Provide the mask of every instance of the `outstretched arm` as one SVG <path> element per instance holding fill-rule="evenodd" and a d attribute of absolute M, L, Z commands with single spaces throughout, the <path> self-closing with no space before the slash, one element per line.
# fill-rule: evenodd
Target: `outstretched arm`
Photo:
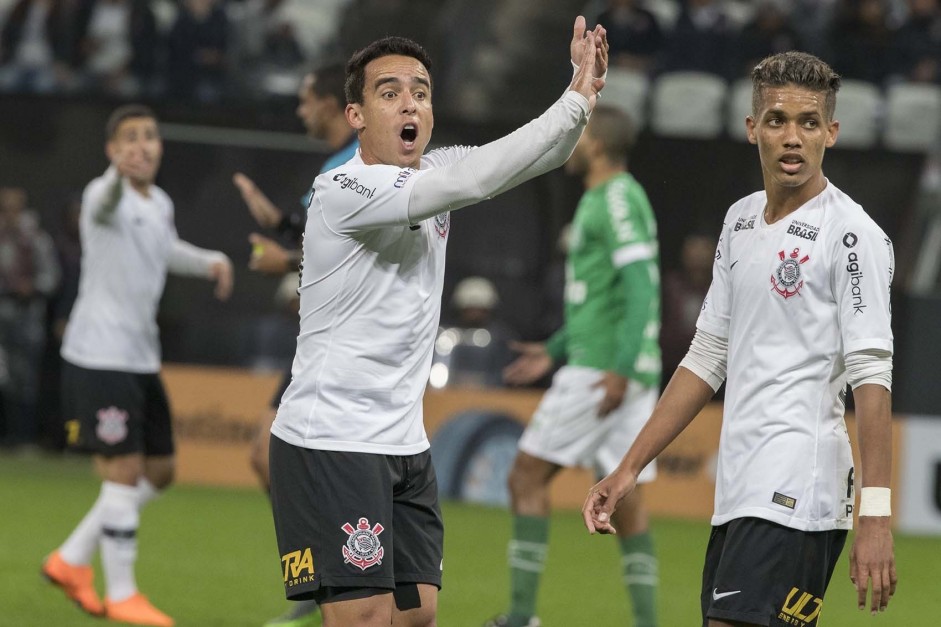
<path fill-rule="evenodd" d="M 571 154 L 587 122 L 588 117 L 604 84 L 603 79 L 593 77 L 601 43 L 593 30 L 573 45 L 581 62 L 565 95 L 541 116 L 507 136 L 470 151 L 463 159 L 450 165 L 427 172 L 415 182 L 408 206 L 409 221 L 414 224 L 445 211 L 455 210 L 491 197 L 562 165 Z"/>
<path fill-rule="evenodd" d="M 232 264 L 228 257 L 223 252 L 204 249 L 179 239 L 173 242 L 168 265 L 169 271 L 174 274 L 207 278 L 216 282 L 215 296 L 220 300 L 227 300 L 231 294 L 234 282 Z"/>

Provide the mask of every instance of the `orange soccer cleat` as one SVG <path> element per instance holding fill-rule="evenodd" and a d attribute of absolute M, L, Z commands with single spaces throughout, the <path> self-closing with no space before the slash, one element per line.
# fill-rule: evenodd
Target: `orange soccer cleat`
<path fill-rule="evenodd" d="M 143 594 L 137 593 L 127 599 L 119 602 L 113 602 L 106 598 L 105 603 L 105 617 L 110 620 L 139 625 L 144 625 L 154 627 L 173 627 L 175 623 L 173 619 L 153 606 Z"/>
<path fill-rule="evenodd" d="M 93 569 L 87 565 L 71 565 L 64 561 L 58 551 L 54 551 L 44 562 L 41 571 L 42 575 L 52 583 L 60 587 L 70 599 L 74 601 L 83 611 L 96 616 L 104 615 L 104 607 L 93 585 L 94 577 Z"/>

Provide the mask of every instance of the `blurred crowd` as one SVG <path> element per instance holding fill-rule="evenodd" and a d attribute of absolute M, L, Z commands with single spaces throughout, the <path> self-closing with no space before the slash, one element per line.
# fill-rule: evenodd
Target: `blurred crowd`
<path fill-rule="evenodd" d="M 813 53 L 830 63 L 843 77 L 869 81 L 880 85 L 895 80 L 941 84 L 941 4 L 936 0 L 753 0 L 746 2 L 715 0 L 686 0 L 682 2 L 644 2 L 640 0 L 607 0 L 596 19 L 608 28 L 614 63 L 652 73 L 683 70 L 705 71 L 731 79 L 746 75 L 763 57 L 787 50 L 798 49 Z"/>
<path fill-rule="evenodd" d="M 256 98 L 292 95 L 305 67 L 348 54 L 351 40 L 363 31 L 374 34 L 408 24 L 409 36 L 419 35 L 417 21 L 427 25 L 428 47 L 440 48 L 450 81 L 458 81 L 463 67 L 470 73 L 482 46 L 498 27 L 479 15 L 476 22 L 464 19 L 479 13 L 471 0 L 424 1 L 326 0 L 0 0 L 0 90 L 28 92 L 94 92 L 121 97 L 171 97 L 212 103 L 229 97 Z M 590 21 L 602 22 L 608 29 L 613 63 L 652 75 L 675 70 L 706 71 L 730 79 L 745 75 L 763 56 L 789 49 L 802 49 L 824 58 L 845 77 L 881 83 L 900 80 L 941 84 L 941 2 L 937 0 L 589 0 L 583 8 Z M 505 8 L 521 2 L 510 0 L 500 6 L 499 19 L 529 20 L 527 11 Z M 539 10 L 571 12 L 559 2 L 547 2 Z M 462 25 L 461 33 L 451 33 L 457 18 Z"/>

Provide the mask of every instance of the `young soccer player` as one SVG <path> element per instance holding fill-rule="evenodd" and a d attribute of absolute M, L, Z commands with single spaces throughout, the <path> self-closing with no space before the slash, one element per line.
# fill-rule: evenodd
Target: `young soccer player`
<path fill-rule="evenodd" d="M 870 611 L 884 611 L 897 585 L 890 521 L 892 331 L 890 325 L 890 287 L 894 266 L 892 243 L 863 209 L 822 174 L 824 151 L 836 142 L 840 124 L 833 118 L 840 78 L 829 66 L 810 54 L 791 51 L 766 58 L 753 71 L 753 107 L 746 123 L 749 142 L 757 145 L 765 188 L 736 202 L 727 213 L 715 257 L 713 277 L 689 352 L 666 388 L 646 426 L 614 472 L 591 489 L 582 512 L 589 532 L 613 533 L 612 513 L 634 488 L 640 471 L 692 421 L 722 382 L 727 379 L 712 529 L 703 571 L 701 600 L 703 627 L 812 625 L 820 614 L 831 575 L 853 521 L 855 486 L 862 485 L 858 527 L 850 556 L 850 577 L 856 587 L 859 608 L 863 610 L 871 581 Z M 855 469 L 844 418 L 846 383 L 855 395 L 860 467 Z"/>
<path fill-rule="evenodd" d="M 224 253 L 201 249 L 179 239 L 174 226 L 174 205 L 166 193 L 154 183 L 163 153 L 156 114 L 142 105 L 125 105 L 114 111 L 106 125 L 106 153 L 112 166 L 84 189 L 80 221 L 82 264 L 78 298 L 71 313 L 62 346 L 63 368 L 63 404 L 69 446 L 93 454 L 96 468 L 103 481 L 98 499 L 67 540 L 46 559 L 41 571 L 84 611 L 118 621 L 162 627 L 174 625 L 174 620 L 156 608 L 137 589 L 134 570 L 141 508 L 173 481 L 174 453 L 169 405 L 160 377 L 160 350 L 156 314 L 168 272 L 214 280 L 216 297 L 226 300 L 232 291 L 232 265 Z M 102 603 L 93 585 L 92 556 L 100 548 L 107 595 Z"/>

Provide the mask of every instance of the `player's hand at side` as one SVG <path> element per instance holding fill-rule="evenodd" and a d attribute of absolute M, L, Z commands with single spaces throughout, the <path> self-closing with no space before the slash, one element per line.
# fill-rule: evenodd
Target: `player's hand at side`
<path fill-rule="evenodd" d="M 595 44 L 599 52 L 595 57 L 592 76 L 596 78 L 603 77 L 607 71 L 609 47 L 606 35 L 606 29 L 598 23 L 592 32 L 595 36 Z M 570 45 L 570 53 L 573 64 L 580 67 L 582 63 L 584 51 L 581 45 L 586 36 L 586 19 L 582 16 L 578 16 L 574 24 L 573 35 Z"/>
<path fill-rule="evenodd" d="M 249 269 L 266 274 L 281 275 L 291 270 L 291 258 L 287 250 L 275 241 L 256 233 L 251 233 L 248 238 L 252 246 L 249 262 Z"/>
<path fill-rule="evenodd" d="M 895 566 L 893 542 L 890 526 L 890 516 L 860 516 L 857 532 L 850 553 L 850 578 L 856 588 L 858 609 L 865 610 L 867 593 L 871 582 L 870 612 L 874 615 L 879 611 L 884 611 L 895 592 L 898 579 Z"/>
<path fill-rule="evenodd" d="M 209 272 L 210 277 L 216 284 L 214 294 L 217 299 L 224 301 L 230 297 L 233 290 L 234 282 L 234 276 L 232 264 L 228 258 L 214 262 L 210 267 Z"/>
<path fill-rule="evenodd" d="M 264 228 L 275 228 L 283 218 L 283 212 L 275 206 L 257 186 L 252 179 L 237 171 L 233 176 L 233 183 L 238 189 L 251 214 L 260 226 Z"/>
<path fill-rule="evenodd" d="M 617 534 L 616 530 L 611 523 L 611 517 L 621 500 L 630 494 L 636 486 L 636 476 L 623 471 L 619 468 L 597 483 L 590 489 L 582 509 L 583 521 L 590 534 Z"/>
<path fill-rule="evenodd" d="M 598 407 L 598 418 L 604 418 L 621 405 L 625 397 L 627 391 L 629 380 L 617 373 L 612 371 L 606 371 L 601 379 L 591 387 L 596 388 L 602 388 L 604 391 L 604 395 Z"/>
<path fill-rule="evenodd" d="M 553 361 L 544 344 L 535 342 L 524 342 L 510 341 L 509 348 L 521 354 L 514 361 L 504 368 L 503 377 L 505 382 L 512 385 L 525 385 L 540 379 L 552 369 Z"/>
<path fill-rule="evenodd" d="M 596 37 L 594 32 L 588 32 L 582 41 L 572 45 L 579 49 L 577 57 L 573 54 L 573 58 L 579 58 L 582 62 L 576 70 L 569 88 L 585 97 L 589 104 L 589 111 L 593 110 L 599 93 L 603 89 L 605 82 L 603 78 L 595 78 L 592 74 L 596 58 L 600 54 L 596 47 Z"/>

